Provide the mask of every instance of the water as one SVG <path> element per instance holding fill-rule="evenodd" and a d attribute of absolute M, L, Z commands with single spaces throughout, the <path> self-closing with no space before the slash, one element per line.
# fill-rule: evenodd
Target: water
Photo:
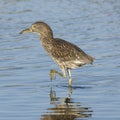
<path fill-rule="evenodd" d="M 68 119 L 72 120 L 74 119 L 101 120 L 119 120 L 120 118 L 120 55 L 120 0 L 111 0 L 107 1 L 103 0 L 86 0 L 82 1 L 78 0 L 68 0 L 64 1 L 60 0 L 56 1 L 56 0 L 47 1 L 41 0 L 1 0 L 0 3 L 0 74 L 0 120 L 45 120 Z M 93 65 L 89 65 L 72 71 L 73 79 L 73 88 L 68 88 L 68 81 L 58 76 L 52 83 L 49 78 L 49 70 L 52 68 L 59 70 L 58 66 L 52 61 L 40 45 L 39 38 L 36 34 L 29 34 L 19 35 L 20 31 L 30 26 L 34 22 L 40 20 L 47 22 L 52 28 L 54 32 L 54 36 L 62 38 L 76 44 L 88 53 L 96 58 L 96 59 Z"/>

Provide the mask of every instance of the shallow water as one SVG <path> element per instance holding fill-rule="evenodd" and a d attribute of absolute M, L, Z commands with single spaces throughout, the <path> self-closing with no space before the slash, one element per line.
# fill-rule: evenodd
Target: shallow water
<path fill-rule="evenodd" d="M 107 1 L 103 0 L 86 0 L 82 1 L 78 0 L 68 0 L 64 1 L 60 0 L 56 1 L 56 0 L 47 1 L 41 0 L 37 1 L 33 0 L 1 0 L 0 5 L 0 78 L 0 120 L 45 120 L 68 119 L 72 120 L 76 119 L 101 120 L 120 120 L 120 48 L 120 0 L 111 0 Z M 34 34 L 29 34 L 19 35 L 19 32 L 29 26 L 34 22 L 41 20 L 47 22 L 53 29 L 55 37 L 59 37 L 69 41 L 77 45 L 89 54 L 96 58 L 96 59 L 93 65 L 88 65 L 76 70 L 72 70 L 73 80 L 73 88 L 68 88 L 68 81 L 58 76 L 56 79 L 51 82 L 49 76 L 49 70 L 52 68 L 59 70 L 58 66 L 53 62 L 40 45 L 39 37 Z"/>

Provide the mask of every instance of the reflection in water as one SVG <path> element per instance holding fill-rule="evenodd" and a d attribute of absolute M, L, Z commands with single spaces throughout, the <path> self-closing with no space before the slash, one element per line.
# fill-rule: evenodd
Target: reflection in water
<path fill-rule="evenodd" d="M 81 103 L 75 102 L 73 101 L 71 97 L 72 91 L 71 93 L 72 89 L 71 87 L 69 90 L 69 97 L 64 98 L 60 98 L 56 96 L 56 92 L 52 90 L 52 89 L 51 87 L 50 96 L 50 100 L 51 104 L 54 104 L 54 107 L 50 108 L 48 108 L 48 112 L 46 114 L 42 115 L 42 116 L 41 120 L 75 120 L 77 118 L 82 118 L 91 117 L 92 113 L 92 109 L 91 111 L 90 108 L 86 107 L 83 107 L 79 104 Z"/>

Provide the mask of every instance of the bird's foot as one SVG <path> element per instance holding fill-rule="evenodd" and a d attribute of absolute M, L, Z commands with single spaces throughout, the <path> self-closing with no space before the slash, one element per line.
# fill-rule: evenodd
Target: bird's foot
<path fill-rule="evenodd" d="M 51 80 L 54 79 L 56 79 L 56 74 L 60 75 L 61 77 L 66 78 L 66 74 L 63 74 L 55 70 L 51 69 L 50 72 L 50 76 Z"/>
<path fill-rule="evenodd" d="M 53 80 L 51 79 L 56 79 L 56 70 L 51 69 L 50 72 L 50 79 Z"/>

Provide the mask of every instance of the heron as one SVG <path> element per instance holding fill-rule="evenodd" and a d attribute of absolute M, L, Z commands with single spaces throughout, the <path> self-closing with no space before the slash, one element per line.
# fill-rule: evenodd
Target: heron
<path fill-rule="evenodd" d="M 76 45 L 60 38 L 54 38 L 52 29 L 51 28 L 48 24 L 42 21 L 38 21 L 34 23 L 30 26 L 30 27 L 26 29 L 21 31 L 20 34 L 26 33 L 30 32 L 38 34 L 40 37 L 41 44 L 43 47 L 51 57 L 58 65 L 61 70 L 61 72 L 56 71 L 58 70 L 52 69 L 50 71 L 50 77 L 51 79 L 55 79 L 57 74 L 65 78 L 68 76 L 69 80 L 68 84 L 70 85 L 68 86 L 72 86 L 72 80 L 71 69 L 75 69 L 82 66 L 86 64 L 92 64 L 94 60 L 95 59 L 91 56 L 87 54 L 80 48 Z M 67 76 L 66 74 L 67 72 Z"/>

